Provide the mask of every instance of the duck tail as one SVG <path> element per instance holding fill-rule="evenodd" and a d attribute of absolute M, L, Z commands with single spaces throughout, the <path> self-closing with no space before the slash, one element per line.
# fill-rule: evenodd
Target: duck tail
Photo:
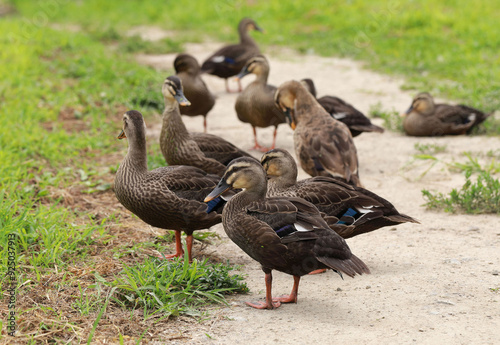
<path fill-rule="evenodd" d="M 365 274 L 370 274 L 370 270 L 363 261 L 356 256 L 352 254 L 349 259 L 340 259 L 328 257 L 317 257 L 317 260 L 321 262 L 334 270 L 338 272 L 343 273 L 353 278 L 356 274 L 360 275 Z"/>

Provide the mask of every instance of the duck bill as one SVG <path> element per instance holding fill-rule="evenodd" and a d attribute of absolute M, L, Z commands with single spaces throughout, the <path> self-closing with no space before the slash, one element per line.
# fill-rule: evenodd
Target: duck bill
<path fill-rule="evenodd" d="M 121 139 L 119 140 L 126 138 L 126 135 L 124 131 L 122 130 L 118 136 L 117 135 L 117 139 Z"/>
<path fill-rule="evenodd" d="M 232 187 L 228 184 L 227 183 L 223 177 L 213 191 L 204 199 L 204 202 L 208 202 L 216 198 L 231 188 Z"/>
<path fill-rule="evenodd" d="M 176 99 L 180 106 L 190 106 L 191 104 L 190 102 L 185 96 L 181 90 L 177 90 L 176 94 L 174 96 L 175 100 Z"/>
<path fill-rule="evenodd" d="M 399 115 L 402 117 L 404 117 L 409 114 L 413 111 L 413 105 L 412 105 L 403 113 Z"/>
<path fill-rule="evenodd" d="M 243 78 L 245 76 L 249 74 L 250 74 L 250 73 L 247 68 L 247 66 L 245 66 L 240 72 L 239 74 L 234 77 L 235 80 L 239 80 Z"/>
<path fill-rule="evenodd" d="M 291 110 L 290 108 L 286 108 L 286 110 L 284 112 L 286 120 L 289 125 L 292 129 L 293 130 L 295 130 L 296 126 L 296 124 L 294 120 L 292 119 Z"/>
<path fill-rule="evenodd" d="M 256 30 L 262 33 L 265 33 L 264 29 L 263 29 L 259 26 L 255 24 L 254 26 L 255 30 Z"/>

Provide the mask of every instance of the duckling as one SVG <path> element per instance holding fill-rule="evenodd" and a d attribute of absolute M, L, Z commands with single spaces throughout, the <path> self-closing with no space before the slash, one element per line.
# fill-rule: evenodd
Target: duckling
<path fill-rule="evenodd" d="M 202 170 L 191 166 L 175 166 L 163 167 L 148 171 L 147 166 L 146 129 L 142 114 L 134 110 L 130 110 L 123 115 L 123 129 L 117 139 L 127 138 L 129 143 L 128 151 L 116 174 L 114 185 L 114 191 L 117 198 L 123 206 L 136 215 L 143 221 L 152 226 L 175 231 L 176 245 L 176 254 L 164 256 L 168 258 L 184 256 L 181 240 L 181 231 L 185 232 L 187 236 L 186 241 L 189 260 L 192 261 L 192 252 L 193 232 L 197 230 L 206 229 L 221 222 L 221 208 L 224 200 L 215 200 L 215 203 L 208 205 L 202 202 L 205 197 L 217 184 L 219 177 L 215 175 L 209 175 Z"/>
<path fill-rule="evenodd" d="M 299 278 L 319 268 L 331 268 L 341 275 L 343 273 L 353 278 L 356 274 L 370 273 L 369 269 L 360 259 L 353 255 L 345 241 L 334 231 L 329 228 L 314 205 L 300 198 L 288 197 L 266 198 L 267 182 L 266 174 L 259 162 L 246 158 L 238 158 L 230 163 L 218 185 L 207 197 L 205 201 L 210 201 L 225 191 L 234 188 L 243 188 L 243 190 L 231 198 L 224 207 L 222 215 L 224 229 L 229 238 L 251 257 L 260 263 L 265 274 L 266 292 L 266 302 L 246 302 L 249 306 L 259 309 L 277 309 L 281 303 L 297 303 Z M 272 298 L 272 270 L 277 270 L 294 276 L 294 284 L 290 295 L 277 298 Z"/>
<path fill-rule="evenodd" d="M 461 105 L 435 104 L 432 96 L 426 92 L 418 94 L 413 100 L 411 105 L 404 115 L 403 127 L 407 135 L 414 136 L 431 136 L 454 135 L 468 134 L 491 114 L 486 114 L 469 106 Z"/>
<path fill-rule="evenodd" d="M 317 99 L 318 103 L 335 119 L 342 122 L 347 125 L 353 137 L 357 136 L 363 132 L 376 132 L 383 133 L 384 129 L 371 123 L 370 119 L 350 104 L 340 98 L 333 96 L 323 96 Z M 314 83 L 311 79 L 301 79 L 301 83 L 309 90 L 312 95 L 316 98 L 316 89 Z"/>
<path fill-rule="evenodd" d="M 260 54 L 260 50 L 256 43 L 249 34 L 249 30 L 263 31 L 256 23 L 255 21 L 249 18 L 244 18 L 240 21 L 238 29 L 240 40 L 239 44 L 225 46 L 217 51 L 204 61 L 201 68 L 202 72 L 212 74 L 225 79 L 226 92 L 231 92 L 229 88 L 227 78 L 237 75 L 244 66 L 248 59 L 255 55 Z M 242 92 L 242 87 L 240 82 L 238 79 L 238 92 Z"/>
<path fill-rule="evenodd" d="M 188 54 L 179 54 L 174 61 L 174 66 L 176 74 L 182 82 L 184 93 L 188 100 L 190 100 L 191 105 L 186 107 L 181 107 L 180 111 L 182 115 L 194 116 L 201 115 L 204 117 L 204 132 L 207 132 L 207 123 L 206 118 L 208 113 L 213 107 L 215 103 L 215 97 L 209 90 L 201 77 L 201 71 L 197 60 L 192 56 Z"/>
<path fill-rule="evenodd" d="M 251 73 L 257 76 L 255 80 L 247 86 L 243 92 L 238 97 L 235 104 L 235 110 L 240 121 L 251 124 L 253 129 L 254 139 L 255 144 L 253 149 L 259 150 L 265 152 L 275 147 L 278 125 L 286 122 L 284 114 L 277 108 L 274 102 L 274 94 L 277 88 L 267 83 L 269 72 L 269 64 L 266 58 L 261 54 L 250 59 L 236 78 L 240 79 Z M 274 126 L 273 142 L 271 148 L 266 148 L 259 145 L 257 138 L 256 127 L 268 127 Z"/>
<path fill-rule="evenodd" d="M 261 163 L 268 176 L 268 197 L 284 196 L 291 197 L 300 197 L 313 204 L 323 213 L 326 223 L 341 236 L 345 239 L 365 233 L 387 226 L 391 226 L 407 222 L 419 223 L 418 221 L 404 214 L 400 214 L 390 202 L 363 188 L 346 184 L 334 178 L 320 176 L 297 181 L 297 165 L 290 153 L 282 149 L 274 149 L 264 154 L 261 159 Z M 348 225 L 343 227 L 338 225 Z"/>
<path fill-rule="evenodd" d="M 350 131 L 345 124 L 332 118 L 299 81 L 289 81 L 281 85 L 276 92 L 275 101 L 278 106 L 286 115 L 292 129 L 294 129 L 294 139 L 295 151 L 303 170 L 312 176 L 330 176 L 340 178 L 356 186 L 362 186 L 358 174 L 358 163 L 357 152 Z"/>
<path fill-rule="evenodd" d="M 185 105 L 189 104 L 183 93 L 181 80 L 176 76 L 171 76 L 165 79 L 162 89 L 165 102 L 165 109 L 163 113 L 163 122 L 160 137 L 160 145 L 162 153 L 166 161 L 170 165 L 188 165 L 197 167 L 208 173 L 222 176 L 225 169 L 225 165 L 231 160 L 238 157 L 250 155 L 239 149 L 232 144 L 219 137 L 204 133 L 199 133 L 190 135 L 185 126 L 180 115 L 179 105 Z"/>

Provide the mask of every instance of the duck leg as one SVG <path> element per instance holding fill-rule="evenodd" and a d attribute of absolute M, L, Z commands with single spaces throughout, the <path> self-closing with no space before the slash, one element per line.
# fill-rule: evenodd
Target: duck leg
<path fill-rule="evenodd" d="M 251 148 L 254 150 L 256 150 L 262 152 L 266 152 L 274 148 L 274 143 L 276 135 L 276 131 L 274 135 L 273 147 L 269 148 L 262 146 L 258 143 L 257 138 L 256 128 L 255 127 L 251 127 L 253 128 L 254 140 L 254 147 Z"/>
<path fill-rule="evenodd" d="M 238 87 L 238 92 L 240 92 L 241 94 L 242 90 L 241 79 L 239 78 L 237 79 Z"/>
<path fill-rule="evenodd" d="M 182 249 L 181 235 L 181 231 L 177 230 L 175 230 L 176 249 L 176 253 L 174 254 L 165 255 L 166 260 L 167 259 L 171 259 L 177 257 L 182 257 L 184 254 L 183 247 Z"/>
<path fill-rule="evenodd" d="M 251 127 L 253 128 L 254 140 L 254 147 L 251 148 L 254 150 L 259 150 L 257 151 L 268 152 L 262 150 L 265 149 L 265 148 L 260 145 L 259 144 L 257 140 L 257 134 L 256 129 L 255 127 Z"/>
<path fill-rule="evenodd" d="M 273 302 L 290 303 L 297 303 L 298 292 L 298 288 L 300 279 L 300 276 L 293 275 L 293 279 L 294 277 L 294 282 L 292 290 L 290 294 L 289 295 L 285 295 L 275 298 L 273 298 Z"/>
<path fill-rule="evenodd" d="M 207 133 L 207 124 L 206 115 L 202 118 L 204 118 L 204 123 L 203 121 L 204 129 L 204 133 Z"/>
<path fill-rule="evenodd" d="M 193 239 L 193 235 L 191 234 L 192 235 L 187 235 L 186 240 L 187 249 L 188 253 L 189 263 L 193 262 L 192 261 L 192 251 Z"/>
<path fill-rule="evenodd" d="M 270 149 L 266 151 L 266 152 L 275 148 L 277 134 L 277 130 L 278 128 L 276 125 L 275 128 L 273 135 L 273 140 L 271 148 L 268 148 Z"/>
<path fill-rule="evenodd" d="M 248 305 L 254 308 L 259 309 L 273 309 L 278 308 L 281 304 L 281 302 L 273 299 L 272 296 L 271 292 L 272 288 L 272 274 L 270 271 L 269 273 L 265 273 L 266 295 L 266 302 L 244 302 Z"/>

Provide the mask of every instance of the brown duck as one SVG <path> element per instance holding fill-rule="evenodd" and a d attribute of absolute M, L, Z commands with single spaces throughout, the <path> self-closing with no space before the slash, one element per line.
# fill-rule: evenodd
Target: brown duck
<path fill-rule="evenodd" d="M 245 158 L 240 158 L 231 162 L 218 185 L 204 200 L 208 202 L 230 188 L 241 188 L 245 189 L 230 199 L 223 209 L 223 225 L 227 236 L 252 258 L 260 263 L 265 274 L 266 292 L 266 302 L 246 303 L 257 309 L 271 309 L 279 307 L 281 303 L 296 303 L 300 277 L 320 268 L 329 268 L 352 277 L 358 274 L 369 273 L 368 267 L 352 253 L 344 240 L 324 222 L 318 210 L 311 204 L 303 199 L 290 197 L 266 198 L 267 186 L 267 178 L 262 166 L 256 161 Z M 294 284 L 290 295 L 277 298 L 272 298 L 272 270 L 277 270 L 294 276 Z"/>
<path fill-rule="evenodd" d="M 435 104 L 432 96 L 426 92 L 418 94 L 413 100 L 411 105 L 404 115 L 403 127 L 407 135 L 414 136 L 433 136 L 454 135 L 469 134 L 473 129 L 487 118 L 491 114 L 486 114 L 469 106 L 461 105 Z"/>
<path fill-rule="evenodd" d="M 317 99 L 318 103 L 335 119 L 342 122 L 347 125 L 353 137 L 357 136 L 364 132 L 374 132 L 383 133 L 384 129 L 371 123 L 370 119 L 350 104 L 340 98 L 333 96 L 323 96 Z M 310 92 L 316 99 L 316 88 L 313 81 L 308 78 L 300 81 Z"/>
<path fill-rule="evenodd" d="M 191 104 L 190 106 L 183 107 L 179 108 L 182 115 L 195 116 L 202 115 L 204 118 L 204 132 L 207 132 L 207 123 L 206 118 L 208 113 L 213 107 L 215 103 L 215 97 L 209 90 L 201 77 L 201 71 L 197 60 L 192 56 L 188 54 L 179 54 L 174 61 L 174 67 L 177 75 L 182 82 L 184 94 Z"/>
<path fill-rule="evenodd" d="M 290 81 L 281 85 L 276 92 L 275 100 L 277 105 L 286 115 L 294 132 L 294 141 L 295 151 L 303 170 L 311 176 L 330 176 L 343 179 L 348 183 L 357 186 L 362 186 L 358 174 L 358 161 L 356 148 L 349 130 L 345 124 L 332 118 L 301 83 L 297 81 Z"/>
<path fill-rule="evenodd" d="M 256 30 L 262 32 L 263 30 L 257 25 L 255 21 L 249 18 L 243 18 L 240 22 L 238 28 L 240 43 L 223 47 L 217 51 L 204 61 L 201 68 L 202 72 L 212 74 L 225 79 L 226 92 L 232 92 L 229 90 L 227 78 L 237 75 L 244 66 L 248 59 L 255 55 L 260 54 L 259 48 L 254 40 L 249 34 L 249 30 Z M 240 81 L 237 82 L 239 87 L 238 91 L 241 92 L 242 89 Z"/>
<path fill-rule="evenodd" d="M 189 104 L 183 93 L 181 80 L 176 76 L 171 76 L 165 79 L 162 89 L 165 102 L 165 109 L 163 113 L 163 122 L 160 137 L 160 147 L 163 155 L 166 161 L 169 165 L 188 165 L 197 167 L 208 173 L 222 176 L 225 169 L 225 165 L 231 160 L 238 157 L 249 155 L 235 146 L 221 138 L 216 136 L 204 133 L 190 134 L 187 130 L 182 120 L 179 109 L 179 105 Z"/>
<path fill-rule="evenodd" d="M 390 202 L 363 188 L 346 184 L 334 178 L 320 176 L 297 181 L 297 166 L 294 159 L 285 149 L 274 149 L 264 154 L 261 159 L 261 163 L 268 176 L 268 189 L 267 196 L 271 197 L 282 196 L 302 198 L 316 206 L 320 212 L 324 213 L 324 218 L 329 226 L 345 239 L 365 233 L 387 226 L 391 226 L 407 222 L 419 223 L 414 219 L 404 214 L 400 214 Z"/>
<path fill-rule="evenodd" d="M 114 185 L 115 195 L 122 205 L 149 225 L 160 228 L 175 231 L 176 243 L 176 253 L 165 257 L 167 258 L 178 257 L 183 255 L 181 239 L 181 231 L 185 232 L 187 236 L 186 241 L 189 260 L 192 260 L 192 250 L 193 234 L 195 230 L 205 229 L 221 222 L 221 211 L 223 200 L 217 200 L 212 204 L 207 205 L 203 200 L 207 194 L 217 185 L 219 177 L 215 175 L 209 175 L 202 170 L 189 166 L 175 166 L 163 167 L 148 171 L 147 166 L 146 133 L 145 124 L 141 113 L 132 109 L 123 115 L 123 129 L 118 138 L 120 139 L 127 138 L 129 143 L 128 151 L 116 174 Z"/>
<path fill-rule="evenodd" d="M 251 124 L 253 129 L 254 139 L 255 144 L 253 148 L 265 152 L 275 147 L 277 131 L 278 125 L 286 122 L 284 114 L 275 106 L 274 96 L 277 87 L 267 84 L 269 73 L 269 64 L 266 58 L 261 54 L 250 59 L 237 77 L 240 79 L 251 73 L 256 75 L 256 79 L 246 87 L 238 97 L 235 104 L 235 110 L 240 121 Z M 273 142 L 271 148 L 266 148 L 259 145 L 257 138 L 256 127 L 266 128 L 264 127 L 274 126 Z"/>

